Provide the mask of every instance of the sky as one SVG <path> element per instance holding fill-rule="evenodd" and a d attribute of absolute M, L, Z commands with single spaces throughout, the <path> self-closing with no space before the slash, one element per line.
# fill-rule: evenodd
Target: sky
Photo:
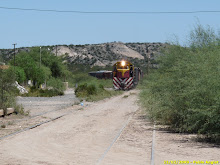
<path fill-rule="evenodd" d="M 123 42 L 171 42 L 177 39 L 182 44 L 186 44 L 189 33 L 195 26 L 198 22 L 205 26 L 209 25 L 216 30 L 220 29 L 220 12 L 210 13 L 183 13 L 167 14 L 163 13 L 159 14 L 151 14 L 111 13 L 107 14 L 103 13 L 76 13 L 54 12 L 45 12 L 3 9 L 2 7 L 12 8 L 33 9 L 49 10 L 76 11 L 107 12 L 169 12 L 192 11 L 213 11 L 220 10 L 220 0 L 0 0 L 0 49 L 14 48 L 12 44 L 17 43 L 16 47 L 23 47 L 71 44 L 77 45 L 86 44 L 94 44 L 118 41 Z"/>

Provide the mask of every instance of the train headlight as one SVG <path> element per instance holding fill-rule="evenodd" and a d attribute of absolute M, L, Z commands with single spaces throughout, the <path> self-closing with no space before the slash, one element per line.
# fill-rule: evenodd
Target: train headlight
<path fill-rule="evenodd" d="M 121 65 L 124 66 L 125 66 L 125 61 L 121 61 Z"/>

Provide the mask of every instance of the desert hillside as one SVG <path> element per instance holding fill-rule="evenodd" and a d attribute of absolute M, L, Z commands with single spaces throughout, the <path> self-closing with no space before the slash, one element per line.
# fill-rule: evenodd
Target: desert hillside
<path fill-rule="evenodd" d="M 111 65 L 117 61 L 123 59 L 128 60 L 136 64 L 141 65 L 145 65 L 147 61 L 147 57 L 150 56 L 152 61 L 155 56 L 160 50 L 162 48 L 166 47 L 166 44 L 160 43 L 131 43 L 113 42 L 110 43 L 95 44 L 77 45 L 68 45 L 46 46 L 42 46 L 41 50 L 42 49 L 47 49 L 45 50 L 50 51 L 56 55 L 60 56 L 64 56 L 67 62 L 71 64 L 81 64 L 93 66 L 102 66 Z M 0 56 L 3 57 L 3 62 L 7 62 L 8 60 L 13 58 L 14 49 L 0 49 Z M 28 51 L 31 49 L 27 47 L 24 47 L 16 49 L 16 53 L 23 51 Z"/>

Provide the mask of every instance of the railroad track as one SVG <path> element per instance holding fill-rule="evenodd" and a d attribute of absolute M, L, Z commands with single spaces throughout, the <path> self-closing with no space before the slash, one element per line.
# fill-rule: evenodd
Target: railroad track
<path fill-rule="evenodd" d="M 127 126 L 134 115 L 136 113 L 134 112 L 124 123 L 123 125 L 117 133 L 112 141 L 109 145 L 105 150 L 104 152 L 99 158 L 96 163 L 96 165 L 101 165 L 104 161 L 105 158 L 113 146 L 114 144 L 115 146 L 118 139 L 119 139 L 124 130 Z M 28 127 L 18 131 L 16 131 L 7 135 L 0 137 L 0 140 L 2 140 L 12 136 L 14 136 L 21 133 L 35 128 L 42 125 L 58 119 L 68 115 L 76 111 L 74 110 L 71 111 L 66 113 L 64 113 L 58 116 L 48 120 L 41 122 L 37 124 L 32 125 Z M 152 139 L 151 154 L 151 164 L 149 165 L 154 165 L 154 161 L 155 157 L 154 156 L 155 138 L 155 125 L 154 123 L 154 127 L 152 135 Z M 53 111 L 49 111 L 35 115 L 31 117 L 29 119 L 37 117 L 42 116 L 45 114 L 58 111 L 60 110 L 51 110 Z"/>
<path fill-rule="evenodd" d="M 65 113 L 63 113 L 63 114 L 48 120 L 35 124 L 21 130 L 13 132 L 4 136 L 0 137 L 0 140 L 6 139 L 7 138 L 18 134 L 29 130 L 37 127 L 43 125 L 43 124 L 48 123 L 52 121 L 56 120 L 67 115 L 69 115 L 69 114 L 74 112 L 75 110 Z M 60 110 L 53 110 L 45 112 L 32 116 L 27 119 L 18 120 L 17 123 L 22 121 L 27 120 L 27 121 L 33 118 L 39 117 L 44 115 L 50 113 L 62 110 L 63 109 L 58 109 Z"/>
<path fill-rule="evenodd" d="M 59 115 L 58 115 L 55 117 L 51 118 L 48 120 L 45 119 L 49 117 L 45 117 L 44 121 L 38 122 L 37 123 L 30 126 L 24 128 L 20 130 L 14 131 L 13 132 L 6 135 L 0 137 L 0 140 L 6 139 L 7 138 L 29 130 L 37 127 L 46 123 L 48 123 L 52 121 L 56 120 L 69 114 L 74 112 L 75 111 L 80 109 L 79 108 L 75 109 L 74 109 L 69 112 L 63 113 Z M 67 106 L 65 107 L 64 107 L 57 109 L 44 112 L 36 114 L 27 118 L 21 119 L 19 119 L 13 120 L 13 124 L 17 124 L 24 121 L 28 122 L 32 119 L 37 118 L 44 117 L 44 115 L 60 111 L 64 110 L 65 111 L 66 109 L 71 107 L 72 106 Z M 5 124 L 6 126 L 10 124 Z"/>
<path fill-rule="evenodd" d="M 27 119 L 22 119 L 24 120 L 28 120 L 39 117 L 44 116 L 47 114 L 49 114 L 55 112 L 60 111 L 59 113 L 54 113 L 57 115 L 52 118 L 46 120 L 42 122 L 40 122 L 36 124 L 31 125 L 21 130 L 13 132 L 4 136 L 0 137 L 0 140 L 2 140 L 16 135 L 21 133 L 35 128 L 47 123 L 49 123 L 56 120 L 68 115 L 74 112 L 78 112 L 77 111 L 75 111 L 80 109 L 80 107 L 77 109 L 77 108 L 69 110 L 70 111 L 62 111 L 64 109 L 60 109 L 52 110 L 34 115 L 30 117 Z M 124 131 L 129 124 L 130 127 L 129 123 L 131 123 L 131 120 L 136 113 L 137 111 L 131 113 L 133 114 L 130 114 L 128 115 L 126 120 L 121 124 L 121 128 L 119 127 L 117 128 L 120 128 L 113 137 L 108 146 L 102 151 L 104 151 L 98 158 L 95 162 L 94 164 L 98 165 L 105 164 L 108 158 L 106 160 L 106 156 L 110 153 L 113 146 L 117 146 L 117 140 L 118 142 L 120 138 Z M 152 139 L 151 152 L 151 156 L 149 160 L 146 161 L 149 161 L 150 159 L 150 165 L 154 165 L 154 161 L 155 159 L 154 155 L 155 139 L 155 125 L 154 128 L 152 132 Z M 150 151 L 150 146 L 146 148 Z M 20 122 L 19 120 L 18 122 Z M 133 123 L 133 120 L 132 121 Z"/>
<path fill-rule="evenodd" d="M 106 148 L 105 152 L 101 155 L 99 159 L 97 160 L 96 165 L 101 165 L 107 155 L 113 146 L 114 144 L 115 146 L 115 144 L 120 137 L 124 130 L 127 126 L 132 118 L 136 112 L 134 112 L 127 120 L 123 125 L 119 131 L 115 136 L 113 140 L 110 145 Z M 152 136 L 152 140 L 151 153 L 151 158 L 150 163 L 151 161 L 150 165 L 155 165 L 154 159 L 155 159 L 154 153 L 155 151 L 155 137 L 156 131 L 155 122 L 154 124 Z"/>
<path fill-rule="evenodd" d="M 19 119 L 13 120 L 13 123 L 18 123 L 26 120 L 26 121 L 34 118 L 43 116 L 43 115 L 55 112 L 63 110 L 72 106 L 67 106 L 65 107 L 64 107 L 57 109 L 44 112 L 43 112 L 36 114 L 33 115 L 28 117 L 29 118 Z"/>

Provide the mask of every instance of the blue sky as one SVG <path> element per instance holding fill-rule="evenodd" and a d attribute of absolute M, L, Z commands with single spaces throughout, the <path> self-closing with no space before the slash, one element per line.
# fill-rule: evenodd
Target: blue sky
<path fill-rule="evenodd" d="M 48 45 L 65 44 L 91 44 L 118 41 L 127 42 L 162 42 L 171 41 L 174 39 L 174 35 L 178 36 L 180 43 L 185 43 L 190 30 L 192 30 L 198 19 L 202 25 L 209 25 L 215 29 L 220 29 L 220 13 L 173 14 L 90 14 L 68 13 L 39 12 L 35 11 L 24 11 L 0 9 L 0 48 L 13 48 L 13 43 L 17 43 L 17 47 Z M 32 8 L 39 9 L 69 10 L 86 11 L 135 11 L 139 12 L 144 11 L 148 12 L 169 11 L 189 11 L 212 10 L 220 10 L 220 0 L 134 0 L 0 0 L 0 7 Z"/>

